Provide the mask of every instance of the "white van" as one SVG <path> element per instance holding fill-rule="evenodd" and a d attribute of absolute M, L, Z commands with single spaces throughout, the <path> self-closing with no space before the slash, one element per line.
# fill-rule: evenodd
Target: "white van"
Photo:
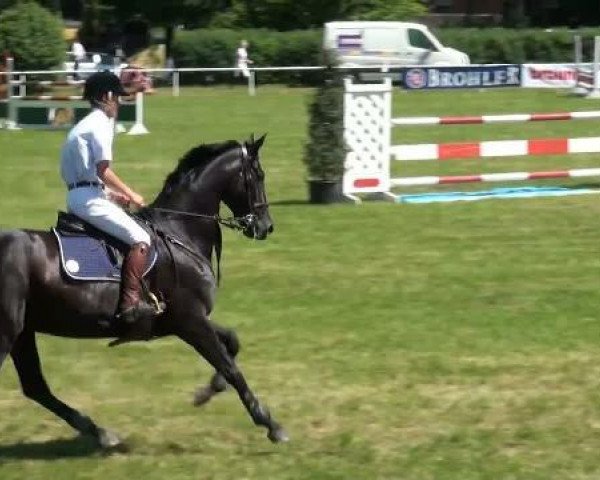
<path fill-rule="evenodd" d="M 455 49 L 443 46 L 424 24 L 401 22 L 350 21 L 326 22 L 324 34 L 324 47 L 328 50 L 333 50 L 337 52 L 339 62 L 341 67 L 366 66 L 447 65 L 466 65 L 471 63 L 468 55 Z"/>

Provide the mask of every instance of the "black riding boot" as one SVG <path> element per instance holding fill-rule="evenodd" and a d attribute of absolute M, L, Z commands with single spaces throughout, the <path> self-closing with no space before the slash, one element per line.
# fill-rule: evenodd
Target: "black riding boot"
<path fill-rule="evenodd" d="M 117 317 L 120 321 L 126 330 L 124 334 L 127 338 L 143 340 L 149 340 L 152 336 L 152 320 L 158 313 L 155 307 L 143 300 L 142 283 L 142 278 L 144 270 L 147 264 L 147 258 L 149 251 L 149 246 L 141 241 L 131 247 L 123 263 L 120 296 Z"/>

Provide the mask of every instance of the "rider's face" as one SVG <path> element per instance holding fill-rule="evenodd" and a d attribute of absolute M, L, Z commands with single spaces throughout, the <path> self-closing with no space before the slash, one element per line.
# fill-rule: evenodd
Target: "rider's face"
<path fill-rule="evenodd" d="M 110 92 L 104 96 L 102 102 L 103 110 L 109 118 L 116 118 L 118 112 L 119 104 L 119 97 L 112 94 L 112 92 Z"/>

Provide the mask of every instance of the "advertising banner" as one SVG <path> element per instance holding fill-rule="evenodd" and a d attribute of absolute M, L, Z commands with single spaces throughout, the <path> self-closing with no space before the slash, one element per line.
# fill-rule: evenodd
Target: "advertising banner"
<path fill-rule="evenodd" d="M 522 72 L 522 86 L 528 88 L 572 88 L 576 86 L 577 80 L 577 73 L 574 64 L 524 64 Z"/>
<path fill-rule="evenodd" d="M 509 64 L 507 65 L 451 66 L 410 68 L 405 70 L 403 84 L 404 88 L 412 90 L 423 89 L 493 88 L 504 87 L 521 87 L 521 65 Z"/>

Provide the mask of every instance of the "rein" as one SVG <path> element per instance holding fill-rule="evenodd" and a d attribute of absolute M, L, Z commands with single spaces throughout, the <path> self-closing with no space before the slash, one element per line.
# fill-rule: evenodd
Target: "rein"
<path fill-rule="evenodd" d="M 191 217 L 196 218 L 215 221 L 221 225 L 234 230 L 243 230 L 255 220 L 255 214 L 249 214 L 243 217 L 230 217 L 224 218 L 217 214 L 211 215 L 182 211 L 157 207 L 146 207 L 152 210 L 165 213 Z"/>

